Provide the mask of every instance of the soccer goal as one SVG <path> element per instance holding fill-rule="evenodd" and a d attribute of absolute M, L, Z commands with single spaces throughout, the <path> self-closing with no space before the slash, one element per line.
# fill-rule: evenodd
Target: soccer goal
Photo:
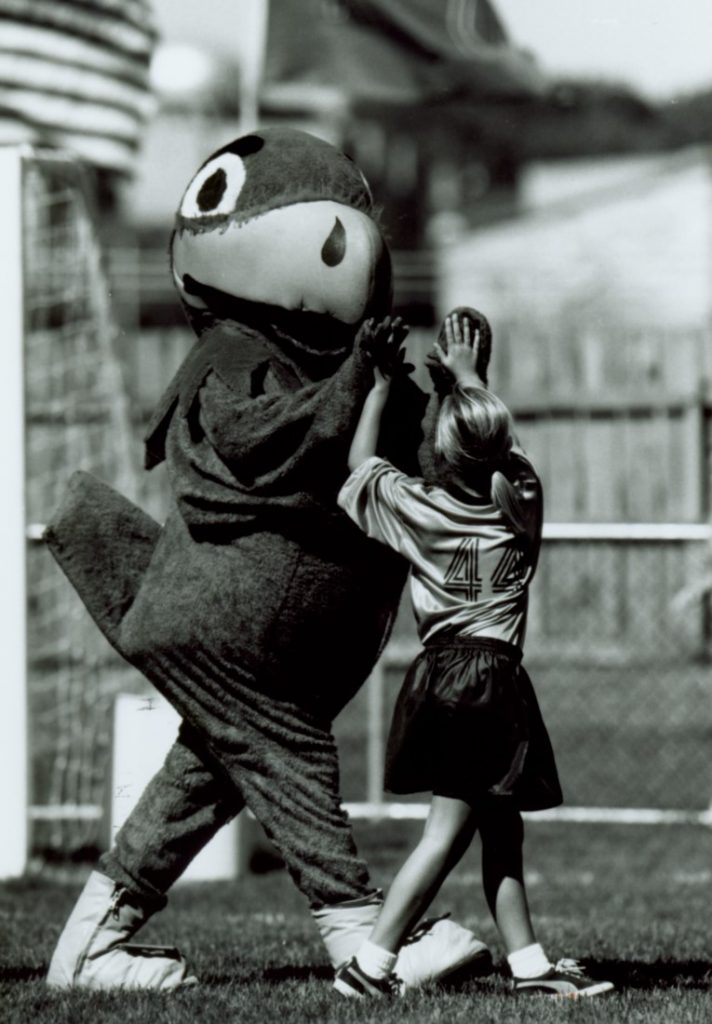
<path fill-rule="evenodd" d="M 119 331 L 111 315 L 110 291 L 96 230 L 91 180 L 77 162 L 63 152 L 27 147 L 0 148 L 1 261 L 5 271 L 4 338 L 7 350 L 0 414 L 6 447 L 4 520 L 0 540 L 4 572 L 1 594 L 5 673 L 0 730 L 0 810 L 5 826 L 0 851 L 0 877 L 19 875 L 26 867 L 29 848 L 44 858 L 91 857 L 107 845 L 169 748 L 180 722 L 176 713 L 110 648 L 42 542 L 44 526 L 59 503 L 71 473 L 78 468 L 92 473 L 135 501 L 141 489 L 139 426 L 134 430 L 123 374 L 114 346 Z M 250 826 L 245 821 L 230 825 L 205 848 L 185 875 L 192 879 L 239 874 Z"/>
<path fill-rule="evenodd" d="M 116 329 L 110 317 L 109 294 L 93 222 L 91 185 L 81 166 L 61 152 L 28 147 L 0 147 L 1 260 L 4 272 L 4 342 L 6 351 L 1 411 L 5 457 L 2 547 L 3 578 L 1 618 L 4 634 L 4 689 L 0 731 L 0 805 L 5 826 L 0 852 L 0 875 L 18 874 L 25 868 L 30 824 L 46 833 L 38 838 L 42 846 L 82 846 L 102 815 L 96 751 L 108 744 L 107 715 L 111 690 L 128 687 L 115 676 L 125 674 L 41 543 L 43 526 L 58 501 L 71 469 L 84 468 L 131 495 L 137 474 L 131 462 L 131 429 L 120 369 L 113 350 Z"/>

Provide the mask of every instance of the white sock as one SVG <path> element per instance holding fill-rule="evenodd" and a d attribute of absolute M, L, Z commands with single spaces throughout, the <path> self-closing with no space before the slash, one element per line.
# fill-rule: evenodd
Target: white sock
<path fill-rule="evenodd" d="M 365 940 L 356 954 L 356 959 L 360 967 L 369 977 L 380 980 L 389 976 L 394 968 L 397 959 L 397 955 L 367 940 Z"/>
<path fill-rule="evenodd" d="M 514 977 L 524 979 L 538 977 L 546 973 L 551 969 L 552 965 L 546 956 L 542 947 L 539 943 L 533 943 L 508 955 L 507 960 Z"/>

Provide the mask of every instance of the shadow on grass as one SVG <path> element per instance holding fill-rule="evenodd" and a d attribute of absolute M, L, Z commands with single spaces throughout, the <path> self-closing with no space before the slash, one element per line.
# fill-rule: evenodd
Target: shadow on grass
<path fill-rule="evenodd" d="M 47 972 L 47 968 L 37 967 L 31 967 L 18 966 L 14 967 L 6 967 L 0 968 L 0 982 L 30 982 L 44 979 Z"/>
<path fill-rule="evenodd" d="M 333 969 L 326 965 L 287 965 L 269 968 L 260 974 L 261 979 L 269 983 L 277 983 L 290 980 L 307 982 L 316 980 L 323 981 L 332 981 L 334 974 Z"/>
<path fill-rule="evenodd" d="M 289 981 L 307 982 L 312 981 L 322 981 L 327 982 L 333 980 L 333 971 L 328 965 L 285 965 L 251 972 L 247 976 L 238 972 L 205 973 L 201 977 L 201 987 L 218 987 L 238 984 L 251 984 L 256 982 L 279 983 Z M 42 980 L 46 977 L 48 967 L 26 966 L 16 966 L 0 967 L 0 983 L 21 983 Z"/>
<path fill-rule="evenodd" d="M 596 979 L 613 981 L 617 989 L 652 990 L 682 989 L 686 990 L 707 989 L 712 987 L 712 963 L 707 960 L 662 960 L 651 962 L 635 960 L 602 960 L 586 964 L 586 972 Z M 324 965 L 285 965 L 254 972 L 246 981 L 273 984 L 290 981 L 304 982 L 315 981 L 330 982 L 333 977 L 332 969 Z M 449 979 L 441 986 L 449 993 L 480 987 L 496 989 L 505 983 L 508 988 L 509 974 L 499 967 L 488 973 L 478 976 L 472 975 Z M 234 977 L 213 975 L 204 979 L 207 985 L 234 983 Z"/>
<path fill-rule="evenodd" d="M 709 989 L 712 985 L 712 963 L 708 960 L 660 960 L 651 962 L 615 960 L 597 962 L 591 965 L 591 973 L 594 977 L 611 981 L 620 989 L 650 990 L 655 989 Z"/>
<path fill-rule="evenodd" d="M 708 960 L 661 960 L 650 962 L 634 960 L 603 960 L 590 963 L 586 970 L 596 979 L 612 981 L 618 990 L 704 990 L 712 988 L 712 963 Z M 239 983 L 248 984 L 259 982 L 277 985 L 284 982 L 330 982 L 333 978 L 333 970 L 325 965 L 285 965 L 257 971 L 239 979 Z M 0 968 L 0 982 L 13 983 L 24 983 L 42 980 L 46 975 L 46 969 L 39 967 L 16 966 Z M 508 980 L 506 973 L 499 968 L 482 977 L 448 981 L 442 987 L 451 993 L 477 986 L 498 987 L 498 979 Z M 238 979 L 233 973 L 203 975 L 201 986 L 207 988 L 234 985 Z"/>
<path fill-rule="evenodd" d="M 199 978 L 200 985 L 204 987 L 211 987 L 260 984 L 278 984 L 291 981 L 302 982 L 329 982 L 333 980 L 333 971 L 329 966 L 321 965 L 287 965 L 245 970 L 239 966 L 234 973 L 229 973 L 224 970 L 218 972 L 205 972 L 197 971 Z"/>
<path fill-rule="evenodd" d="M 655 962 L 609 960 L 591 962 L 590 973 L 596 979 L 612 981 L 618 989 L 652 990 L 657 989 L 707 989 L 712 987 L 712 963 L 707 960 L 659 960 Z M 301 965 L 268 968 L 254 977 L 271 984 L 286 981 L 331 981 L 334 972 L 327 966 Z M 498 968 L 479 977 L 471 976 L 448 980 L 443 986 L 450 992 L 467 987 L 486 984 L 489 988 L 498 976 L 508 982 L 508 974 Z M 215 984 L 218 979 L 211 979 Z"/>

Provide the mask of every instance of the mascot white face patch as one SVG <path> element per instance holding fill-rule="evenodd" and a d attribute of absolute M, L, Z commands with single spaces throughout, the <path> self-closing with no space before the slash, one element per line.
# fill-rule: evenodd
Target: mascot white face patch
<path fill-rule="evenodd" d="M 185 230 L 177 232 L 173 242 L 173 267 L 175 282 L 187 303 L 203 305 L 183 287 L 183 275 L 188 274 L 199 284 L 207 284 L 236 298 L 279 306 L 287 310 L 300 310 L 331 315 L 343 323 L 353 324 L 362 318 L 373 292 L 376 270 L 384 245 L 380 232 L 370 217 L 342 203 L 327 200 L 297 203 L 269 211 L 243 223 L 233 220 L 216 230 L 197 234 Z M 224 153 L 200 172 L 184 197 L 181 213 L 189 203 L 200 209 L 202 189 L 204 201 L 212 200 L 223 185 L 222 164 L 226 157 L 239 161 L 239 157 Z M 232 166 L 225 185 L 233 198 L 224 200 L 234 205 L 236 175 Z"/>
<path fill-rule="evenodd" d="M 223 217 L 233 211 L 238 199 L 246 178 L 246 170 L 242 157 L 231 153 L 222 153 L 204 166 L 192 181 L 183 198 L 179 212 L 182 217 L 194 219 L 207 216 Z"/>

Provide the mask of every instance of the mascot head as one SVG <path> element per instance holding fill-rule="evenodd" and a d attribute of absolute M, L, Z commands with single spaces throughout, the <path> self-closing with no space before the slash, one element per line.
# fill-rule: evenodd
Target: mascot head
<path fill-rule="evenodd" d="M 349 345 L 363 318 L 388 314 L 391 302 L 391 267 L 387 245 L 373 216 L 373 203 L 368 185 L 356 165 L 335 147 L 300 130 L 274 127 L 243 136 L 214 153 L 200 168 L 183 194 L 171 243 L 171 260 L 174 282 L 197 331 L 226 319 L 276 326 L 307 352 L 332 352 Z"/>

